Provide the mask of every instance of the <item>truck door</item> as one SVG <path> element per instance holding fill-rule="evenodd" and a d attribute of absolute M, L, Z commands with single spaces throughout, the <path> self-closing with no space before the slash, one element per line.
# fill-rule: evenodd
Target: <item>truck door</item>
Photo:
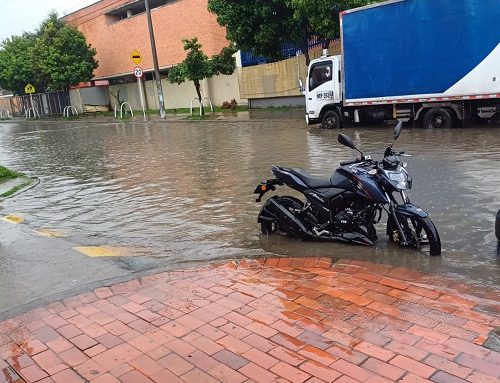
<path fill-rule="evenodd" d="M 317 62 L 312 63 L 310 67 L 307 85 L 306 104 L 308 121 L 313 122 L 319 120 L 321 111 L 326 104 L 336 104 L 340 103 L 339 62 L 338 57 L 333 57 Z"/>

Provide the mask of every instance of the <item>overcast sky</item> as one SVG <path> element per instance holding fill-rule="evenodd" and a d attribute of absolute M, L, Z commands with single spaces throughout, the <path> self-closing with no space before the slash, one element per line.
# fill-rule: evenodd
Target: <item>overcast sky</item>
<path fill-rule="evenodd" d="M 60 16 L 72 12 L 99 1 L 100 0 L 0 0 L 0 42 L 12 35 L 19 35 L 26 31 L 33 31 L 48 14 L 52 10 L 56 10 Z"/>

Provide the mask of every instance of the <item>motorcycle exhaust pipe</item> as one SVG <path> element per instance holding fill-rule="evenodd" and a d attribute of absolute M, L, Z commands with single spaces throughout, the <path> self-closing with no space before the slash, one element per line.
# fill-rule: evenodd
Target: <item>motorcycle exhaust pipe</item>
<path fill-rule="evenodd" d="M 280 222 L 281 222 L 280 228 L 281 227 L 291 234 L 302 236 L 310 234 L 302 222 L 283 206 L 273 197 L 266 201 L 259 216 L 259 220 L 272 218 Z"/>

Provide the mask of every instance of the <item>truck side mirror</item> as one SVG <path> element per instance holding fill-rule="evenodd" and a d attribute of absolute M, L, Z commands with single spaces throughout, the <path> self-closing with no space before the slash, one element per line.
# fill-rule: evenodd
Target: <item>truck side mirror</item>
<path fill-rule="evenodd" d="M 298 79 L 298 83 L 300 92 L 304 92 L 305 90 L 305 88 L 301 79 Z"/>

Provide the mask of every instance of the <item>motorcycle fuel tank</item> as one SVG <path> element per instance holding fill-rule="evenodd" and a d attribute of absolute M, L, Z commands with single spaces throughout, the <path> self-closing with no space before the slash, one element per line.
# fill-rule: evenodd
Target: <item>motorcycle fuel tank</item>
<path fill-rule="evenodd" d="M 385 203 L 389 202 L 384 192 L 379 185 L 376 179 L 372 176 L 366 173 L 362 173 L 354 174 L 346 169 L 342 168 L 338 168 L 331 177 L 331 181 L 334 187 L 344 189 L 355 193 L 377 203 Z"/>

